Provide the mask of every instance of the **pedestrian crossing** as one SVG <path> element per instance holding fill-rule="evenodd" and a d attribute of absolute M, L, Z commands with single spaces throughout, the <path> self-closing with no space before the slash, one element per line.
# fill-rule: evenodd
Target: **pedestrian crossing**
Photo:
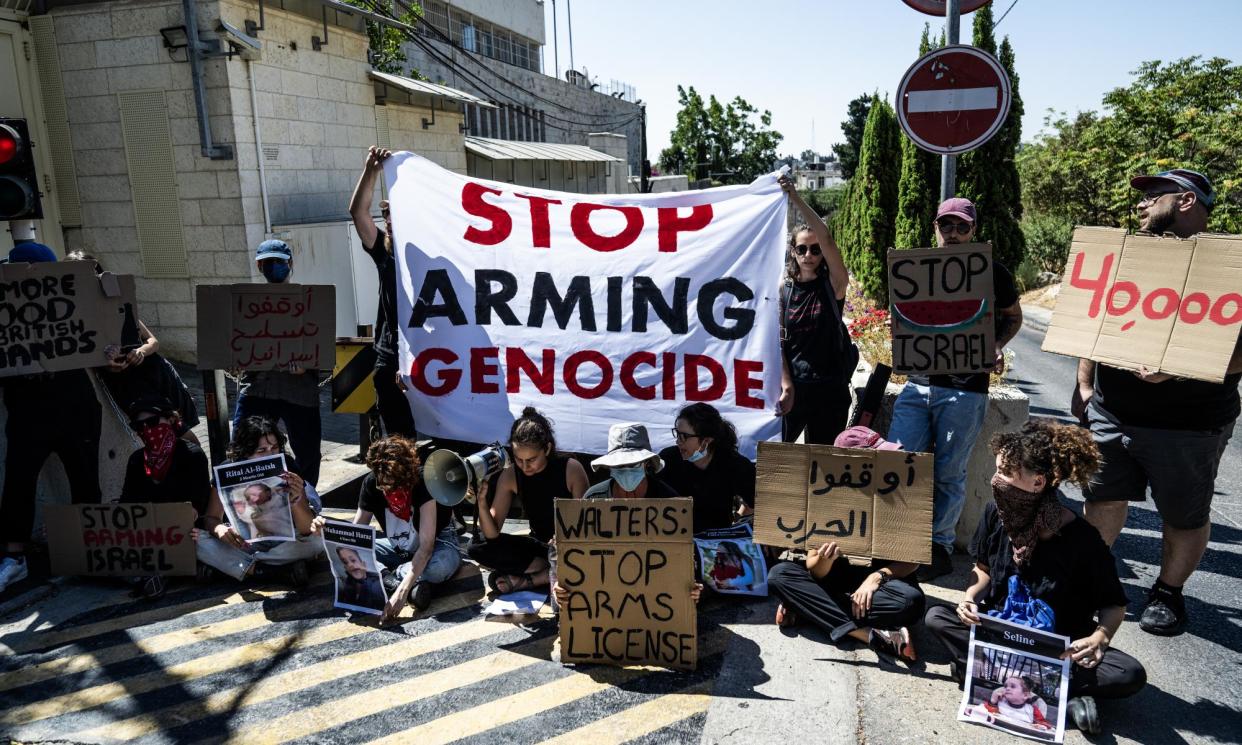
<path fill-rule="evenodd" d="M 467 564 L 422 614 L 405 611 L 400 625 L 379 628 L 372 619 L 349 618 L 332 607 L 331 578 L 325 570 L 314 574 L 308 587 L 295 591 L 260 587 L 231 593 L 223 586 L 183 585 L 152 605 L 128 601 L 108 610 L 109 618 L 90 613 L 49 628 L 0 635 L 7 653 L 0 658 L 0 730 L 16 740 L 163 743 L 415 742 L 568 743 L 672 742 L 698 738 L 730 632 L 718 623 L 700 629 L 700 668 L 692 674 L 645 667 L 563 666 L 556 660 L 556 625 L 549 612 L 523 623 L 481 617 L 486 587 L 477 567 Z"/>

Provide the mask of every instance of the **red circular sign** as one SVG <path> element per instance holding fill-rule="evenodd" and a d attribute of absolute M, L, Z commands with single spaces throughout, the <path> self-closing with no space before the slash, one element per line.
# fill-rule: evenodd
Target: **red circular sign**
<path fill-rule="evenodd" d="M 946 17 L 946 0 L 903 0 L 907 5 L 919 11 L 930 15 L 942 17 Z M 987 4 L 991 0 L 961 0 L 959 13 L 964 14 L 972 12 Z"/>
<path fill-rule="evenodd" d="M 952 45 L 932 51 L 915 62 L 903 76 L 897 94 L 897 115 L 902 128 L 919 147 L 938 154 L 952 155 L 974 150 L 994 136 L 1004 122 L 1011 103 L 1011 91 L 1009 78 L 997 60 L 978 48 L 966 45 Z"/>

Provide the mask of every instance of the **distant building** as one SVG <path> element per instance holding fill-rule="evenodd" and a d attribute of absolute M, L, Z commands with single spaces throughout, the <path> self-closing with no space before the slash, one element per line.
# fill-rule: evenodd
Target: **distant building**
<path fill-rule="evenodd" d="M 800 161 L 794 168 L 793 173 L 797 188 L 801 190 L 819 190 L 846 183 L 841 174 L 840 163 L 830 156 L 816 156 L 812 161 Z"/>

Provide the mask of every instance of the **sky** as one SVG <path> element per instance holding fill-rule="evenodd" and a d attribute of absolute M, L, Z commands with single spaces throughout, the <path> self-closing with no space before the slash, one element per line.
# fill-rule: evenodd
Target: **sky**
<path fill-rule="evenodd" d="M 546 36 L 544 70 L 551 75 L 557 55 L 563 72 L 570 64 L 567 10 L 572 12 L 574 66 L 602 82 L 617 79 L 633 85 L 648 110 L 648 148 L 652 162 L 667 145 L 677 112 L 677 84 L 692 85 L 703 95 L 729 101 L 739 95 L 761 110 L 773 112 L 773 128 L 785 135 L 777 153 L 795 155 L 810 147 L 827 154 L 832 143 L 844 140 L 840 128 L 849 101 L 862 93 L 887 94 L 890 102 L 904 72 L 916 60 L 923 24 L 930 21 L 936 37 L 945 20 L 922 14 L 898 0 L 845 0 L 742 2 L 738 0 L 557 0 L 558 43 L 554 48 L 551 0 L 545 0 Z M 994 19 L 1014 5 L 997 29 L 997 40 L 1010 35 L 1024 104 L 1023 141 L 1030 141 L 1042 128 L 1047 111 L 1099 110 L 1104 93 L 1131 82 L 1130 74 L 1143 60 L 1170 60 L 1191 55 L 1218 56 L 1242 63 L 1242 0 L 1000 0 L 993 0 Z M 972 14 L 962 17 L 961 41 L 969 44 Z"/>

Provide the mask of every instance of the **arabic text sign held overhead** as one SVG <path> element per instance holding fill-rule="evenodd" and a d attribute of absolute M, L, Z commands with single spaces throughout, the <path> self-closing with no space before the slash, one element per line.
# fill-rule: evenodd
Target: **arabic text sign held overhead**
<path fill-rule="evenodd" d="M 845 554 L 925 564 L 930 561 L 932 512 L 933 460 L 932 454 L 838 448 L 829 446 L 766 442 L 759 444 L 754 528 L 756 543 L 778 547 L 811 549 L 835 541 Z"/>
<path fill-rule="evenodd" d="M 954 374 L 990 372 L 995 363 L 995 328 L 994 285 L 991 245 L 972 243 L 934 248 L 888 250 L 888 277 L 893 368 L 899 374 Z"/>
<path fill-rule="evenodd" d="M 335 287 L 328 285 L 261 284 L 235 284 L 231 285 L 202 285 L 197 288 L 198 365 L 200 369 L 228 369 L 261 370 L 282 369 L 294 365 L 310 370 L 330 368 L 334 361 L 335 347 Z"/>
<path fill-rule="evenodd" d="M 564 662 L 623 665 L 648 664 L 680 669 L 695 669 L 697 658 L 697 614 L 689 593 L 694 582 L 693 501 L 687 498 L 643 499 L 556 500 L 556 536 L 558 557 L 557 582 L 570 593 L 560 612 L 561 655 Z"/>
<path fill-rule="evenodd" d="M 197 515 L 189 503 L 154 504 L 148 503 L 48 505 L 46 520 L 52 575 L 72 575 L 103 576 L 195 575 L 196 570 L 195 546 L 191 533 Z"/>
<path fill-rule="evenodd" d="M 1167 374 L 1213 382 L 1222 382 L 1242 326 L 1242 236 L 1201 234 L 1191 239 L 1127 234 L 1123 229 L 1080 227 L 1075 230 L 1067 267 L 1051 322 L 1042 346 L 1043 350 L 1093 360 L 1118 368 L 1137 370 L 1142 367 Z"/>

